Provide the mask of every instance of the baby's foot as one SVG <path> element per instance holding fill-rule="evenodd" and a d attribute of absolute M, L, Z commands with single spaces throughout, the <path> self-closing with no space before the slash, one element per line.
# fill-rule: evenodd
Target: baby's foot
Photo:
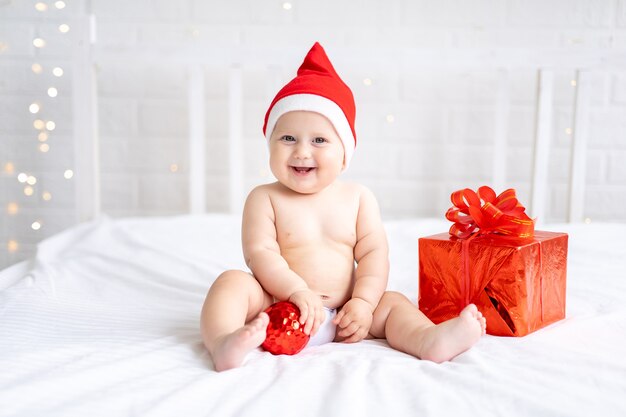
<path fill-rule="evenodd" d="M 212 353 L 212 357 L 216 371 L 221 371 L 231 369 L 240 366 L 248 353 L 262 344 L 266 337 L 266 331 L 269 321 L 269 317 L 265 312 L 261 312 L 256 318 L 234 332 L 222 337 L 217 341 Z"/>
<path fill-rule="evenodd" d="M 463 309 L 458 317 L 449 320 L 432 327 L 426 330 L 427 334 L 424 337 L 420 358 L 433 361 L 439 363 L 450 360 L 473 346 L 486 331 L 486 320 L 474 304 L 470 304 Z"/>

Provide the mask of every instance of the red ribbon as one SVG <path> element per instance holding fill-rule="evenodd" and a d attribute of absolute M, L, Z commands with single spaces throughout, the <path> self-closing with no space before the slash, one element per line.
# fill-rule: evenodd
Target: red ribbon
<path fill-rule="evenodd" d="M 454 223 L 451 227 L 449 233 L 454 236 L 464 239 L 476 232 L 479 234 L 496 233 L 523 238 L 528 238 L 534 236 L 534 221 L 525 214 L 525 207 L 520 204 L 516 197 L 515 189 L 508 189 L 497 196 L 493 189 L 487 186 L 482 186 L 476 192 L 468 188 L 452 192 L 451 199 L 453 206 L 446 213 L 446 218 Z"/>
<path fill-rule="evenodd" d="M 469 242 L 481 234 L 497 233 L 522 238 L 529 238 L 534 236 L 534 221 L 525 214 L 525 207 L 520 204 L 513 189 L 508 189 L 497 196 L 493 189 L 487 186 L 481 186 L 477 192 L 467 188 L 453 192 L 451 198 L 453 205 L 446 213 L 446 218 L 454 223 L 450 228 L 449 233 L 463 240 L 461 254 L 461 272 L 462 280 L 460 289 L 461 293 L 460 306 L 461 308 L 470 303 L 470 283 Z"/>

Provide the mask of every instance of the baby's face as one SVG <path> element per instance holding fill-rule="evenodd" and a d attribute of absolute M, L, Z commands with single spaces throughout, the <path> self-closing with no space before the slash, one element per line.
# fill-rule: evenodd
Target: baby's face
<path fill-rule="evenodd" d="M 270 138 L 270 167 L 274 175 L 280 183 L 297 192 L 307 194 L 315 193 L 322 190 L 332 183 L 342 171 L 344 160 L 344 150 L 342 142 L 330 121 L 325 117 L 318 113 L 306 111 L 293 111 L 282 115 L 278 120 Z"/>

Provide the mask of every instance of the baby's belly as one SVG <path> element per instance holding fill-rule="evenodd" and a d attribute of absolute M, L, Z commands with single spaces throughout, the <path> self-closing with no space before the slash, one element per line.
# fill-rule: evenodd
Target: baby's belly
<path fill-rule="evenodd" d="M 306 281 L 310 289 L 320 295 L 325 306 L 329 308 L 338 308 L 348 301 L 352 293 L 354 265 L 353 252 L 347 248 L 330 248 L 317 246 L 313 248 L 297 248 L 283 251 L 282 255 L 287 261 L 291 269 Z"/>

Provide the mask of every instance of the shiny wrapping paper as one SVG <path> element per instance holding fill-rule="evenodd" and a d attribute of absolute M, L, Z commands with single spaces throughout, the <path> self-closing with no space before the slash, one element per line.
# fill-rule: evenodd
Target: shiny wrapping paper
<path fill-rule="evenodd" d="M 566 271 L 568 240 L 567 234 L 541 231 L 535 231 L 532 238 L 519 238 L 494 234 L 484 234 L 462 239 L 444 233 L 419 239 L 419 309 L 436 324 L 457 316 L 467 304 L 474 303 L 487 319 L 487 334 L 503 336 L 523 336 L 565 317 Z"/>

